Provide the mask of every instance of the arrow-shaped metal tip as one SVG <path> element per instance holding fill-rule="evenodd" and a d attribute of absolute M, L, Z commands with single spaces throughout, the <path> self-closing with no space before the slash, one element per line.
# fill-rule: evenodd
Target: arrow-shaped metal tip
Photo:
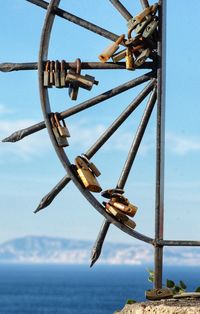
<path fill-rule="evenodd" d="M 44 196 L 40 202 L 38 206 L 34 211 L 34 213 L 37 213 L 38 212 L 49 205 L 53 200 L 55 196 L 54 195 L 52 192 L 51 190 L 51 192 Z"/>
<path fill-rule="evenodd" d="M 64 176 L 50 192 L 43 197 L 38 206 L 34 211 L 34 213 L 36 213 L 46 207 L 51 204 L 51 203 L 54 199 L 70 181 L 71 180 L 70 177 L 69 178 L 67 174 L 66 176 Z"/>
<path fill-rule="evenodd" d="M 98 259 L 101 253 L 101 248 L 99 248 L 95 246 L 94 246 L 92 250 L 91 257 L 91 261 L 90 268 L 93 266 Z"/>
<path fill-rule="evenodd" d="M 13 133 L 9 136 L 3 139 L 2 142 L 14 142 L 18 141 L 23 138 L 21 130 L 19 131 L 17 131 Z"/>

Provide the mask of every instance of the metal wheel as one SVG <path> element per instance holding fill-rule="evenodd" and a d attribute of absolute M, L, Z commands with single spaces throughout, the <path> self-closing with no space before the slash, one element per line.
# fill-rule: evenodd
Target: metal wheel
<path fill-rule="evenodd" d="M 38 69 L 40 98 L 44 121 L 22 130 L 17 131 L 2 141 L 7 142 L 16 142 L 33 133 L 46 128 L 57 155 L 67 173 L 65 177 L 43 198 L 35 212 L 40 211 L 51 203 L 58 194 L 71 180 L 92 206 L 105 217 L 104 221 L 92 252 L 91 267 L 100 255 L 104 239 L 111 223 L 131 236 L 148 243 L 155 245 L 157 251 L 156 256 L 157 271 L 160 275 L 155 283 L 156 287 L 161 286 L 162 250 L 162 244 L 157 244 L 157 239 L 162 240 L 163 226 L 163 160 L 164 138 L 164 107 L 163 64 L 162 51 L 163 45 L 162 40 L 164 32 L 164 0 L 151 4 L 146 0 L 140 0 L 141 10 L 137 15 L 133 16 L 119 0 L 109 0 L 115 9 L 121 14 L 127 24 L 127 35 L 115 34 L 59 8 L 60 0 L 51 0 L 49 4 L 42 0 L 26 0 L 47 10 L 41 36 L 38 62 L 34 63 L 14 64 L 1 64 L 0 71 L 9 71 L 29 69 Z M 123 195 L 126 183 L 156 101 L 157 101 L 157 163 L 156 186 L 156 234 L 154 239 L 134 230 L 134 223 L 123 209 L 131 204 Z M 94 190 L 85 186 L 77 169 L 84 169 L 95 181 L 98 172 L 91 163 L 91 159 L 144 100 L 147 104 L 136 132 L 118 181 L 107 191 L 102 193 L 109 201 L 102 204 L 93 194 Z M 69 134 L 66 126 L 67 118 L 137 86 L 141 84 L 146 84 L 135 98 L 113 122 L 107 129 L 85 153 L 79 156 L 79 162 L 74 166 L 74 161 L 70 161 L 68 157 L 69 148 L 65 148 L 68 144 L 67 138 Z M 112 41 L 112 46 L 100 55 L 100 62 L 82 62 L 78 58 L 82 55 L 75 56 L 76 62 L 62 61 L 48 61 L 48 52 L 50 37 L 55 17 L 65 19 Z M 141 69 L 145 72 L 137 77 L 112 89 L 59 113 L 52 112 L 49 97 L 49 87 L 71 88 L 70 98 L 76 99 L 78 90 L 82 88 L 90 90 L 97 84 L 96 78 L 86 75 L 81 75 L 81 69 L 91 70 L 98 69 L 102 71 L 106 69 L 115 73 L 115 70 L 128 71 L 132 73 L 139 73 Z M 60 81 L 64 78 L 63 85 Z"/>

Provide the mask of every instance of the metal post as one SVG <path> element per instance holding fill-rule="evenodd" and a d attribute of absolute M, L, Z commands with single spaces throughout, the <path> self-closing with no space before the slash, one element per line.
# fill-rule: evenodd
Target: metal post
<path fill-rule="evenodd" d="M 158 65 L 157 78 L 158 82 L 157 89 L 157 133 L 156 156 L 156 185 L 155 208 L 155 262 L 155 283 L 154 281 L 155 288 L 161 288 L 162 286 L 163 250 L 163 245 L 157 244 L 157 240 L 163 240 L 164 210 L 164 145 L 165 137 L 164 139 L 165 123 L 165 34 L 166 12 L 166 0 L 159 0 L 159 19 L 158 42 Z"/>

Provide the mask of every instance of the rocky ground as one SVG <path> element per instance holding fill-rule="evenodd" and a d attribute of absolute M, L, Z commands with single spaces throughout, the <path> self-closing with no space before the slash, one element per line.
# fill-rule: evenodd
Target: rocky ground
<path fill-rule="evenodd" d="M 173 299 L 166 299 L 168 300 L 154 301 L 150 301 L 138 303 L 135 303 L 130 305 L 128 304 L 120 311 L 114 312 L 117 314 L 152 314 L 200 314 L 200 299 L 183 299 L 179 300 Z"/>

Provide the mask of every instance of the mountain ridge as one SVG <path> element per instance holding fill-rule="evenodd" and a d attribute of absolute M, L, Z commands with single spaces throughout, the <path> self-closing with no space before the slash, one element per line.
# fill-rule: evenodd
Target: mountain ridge
<path fill-rule="evenodd" d="M 29 235 L 31 236 L 25 236 L 20 238 L 12 239 L 0 244 L 0 263 L 20 263 L 43 264 L 90 264 L 90 254 L 93 246 L 93 242 L 88 240 L 80 240 L 55 237 Z M 141 243 L 139 244 L 130 244 L 105 242 L 101 255 L 98 261 L 98 264 L 118 265 L 144 265 L 142 264 L 152 265 L 153 261 L 153 247 L 149 245 Z M 180 248 L 169 247 L 165 248 L 164 263 L 167 265 L 198 265 L 200 258 L 200 248 L 186 248 L 178 247 Z"/>

